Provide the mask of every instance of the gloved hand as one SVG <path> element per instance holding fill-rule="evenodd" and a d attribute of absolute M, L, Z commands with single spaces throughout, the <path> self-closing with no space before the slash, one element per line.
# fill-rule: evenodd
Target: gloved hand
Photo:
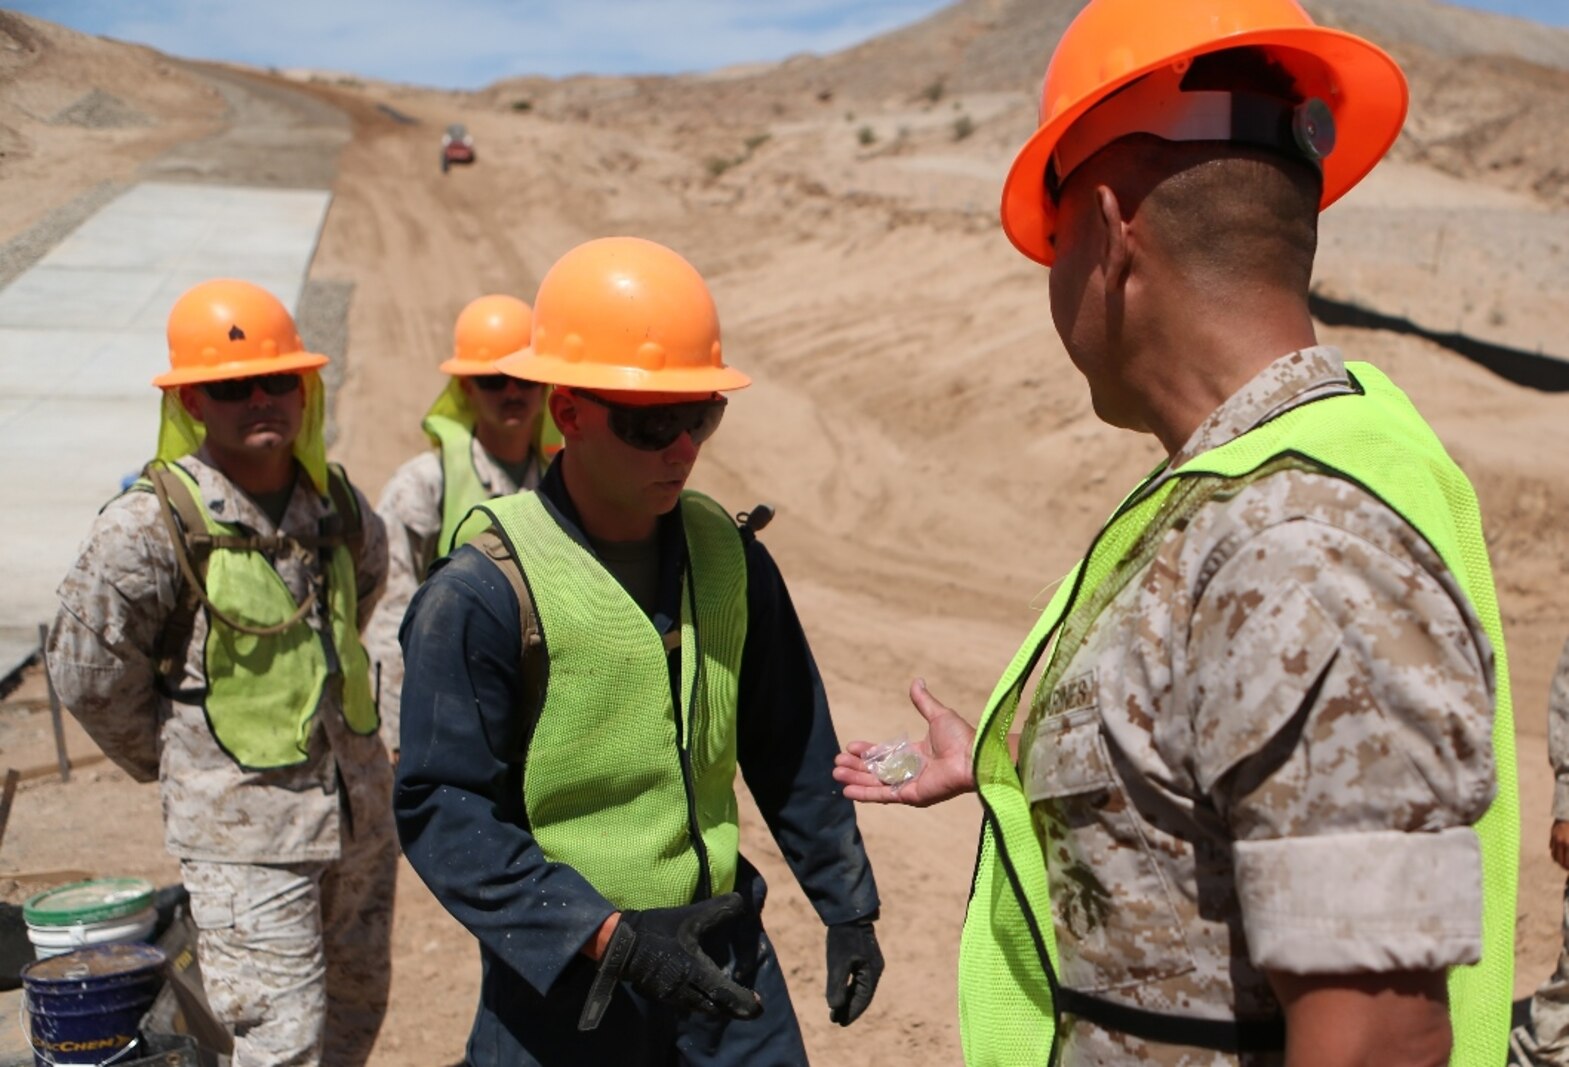
<path fill-rule="evenodd" d="M 870 1004 L 884 967 L 872 920 L 858 920 L 827 927 L 827 1000 L 832 1021 L 846 1027 L 854 1022 Z"/>
<path fill-rule="evenodd" d="M 623 978 L 645 996 L 683 1011 L 750 1019 L 759 1015 L 763 1007 L 756 993 L 730 980 L 698 944 L 702 933 L 743 914 L 741 895 L 732 893 L 690 905 L 642 911 L 624 911 L 608 944 L 579 1022 L 579 1030 L 594 1029 L 608 1004 L 616 981 Z"/>

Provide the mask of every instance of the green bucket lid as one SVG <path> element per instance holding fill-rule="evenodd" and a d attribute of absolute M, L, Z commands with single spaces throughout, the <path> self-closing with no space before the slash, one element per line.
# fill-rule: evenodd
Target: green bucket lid
<path fill-rule="evenodd" d="M 23 910 L 24 921 L 31 926 L 73 926 L 124 918 L 138 913 L 152 906 L 155 889 L 150 882 L 139 878 L 110 878 L 73 883 L 40 893 L 26 900 Z"/>

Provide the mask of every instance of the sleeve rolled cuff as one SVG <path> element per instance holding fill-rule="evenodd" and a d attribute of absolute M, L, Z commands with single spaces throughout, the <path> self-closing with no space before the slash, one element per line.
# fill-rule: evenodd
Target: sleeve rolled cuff
<path fill-rule="evenodd" d="M 1479 839 L 1471 827 L 1457 827 L 1430 833 L 1380 831 L 1236 843 L 1236 886 L 1252 961 L 1261 968 L 1299 974 L 1380 973 L 1411 970 L 1428 971 L 1478 962 L 1482 945 L 1482 871 Z"/>
<path fill-rule="evenodd" d="M 1569 821 L 1569 780 L 1561 778 L 1555 781 L 1553 799 L 1553 819 L 1561 821 Z"/>

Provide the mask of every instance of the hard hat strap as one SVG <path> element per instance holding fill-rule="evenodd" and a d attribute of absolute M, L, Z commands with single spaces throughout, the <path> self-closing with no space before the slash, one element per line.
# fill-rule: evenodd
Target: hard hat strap
<path fill-rule="evenodd" d="M 1174 75 L 1154 74 L 1138 80 L 1105 100 L 1074 122 L 1061 138 L 1046 170 L 1046 187 L 1055 202 L 1067 177 L 1097 152 L 1118 139 L 1135 134 L 1149 134 L 1172 142 L 1219 141 L 1277 151 L 1317 166 L 1334 150 L 1335 137 L 1334 116 L 1323 101 L 1315 98 L 1298 103 L 1257 93 L 1217 91 L 1181 91 Z"/>

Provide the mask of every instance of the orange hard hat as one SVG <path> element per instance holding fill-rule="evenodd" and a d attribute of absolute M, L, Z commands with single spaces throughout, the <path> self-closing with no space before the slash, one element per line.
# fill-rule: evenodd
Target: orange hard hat
<path fill-rule="evenodd" d="M 458 316 L 454 330 L 453 356 L 440 365 L 440 370 L 448 374 L 462 376 L 497 374 L 495 363 L 501 358 L 526 348 L 531 340 L 533 313 L 529 305 L 521 299 L 503 294 L 481 296 L 469 303 Z"/>
<path fill-rule="evenodd" d="M 1327 110 L 1329 137 L 1320 162 L 1323 176 L 1322 209 L 1340 198 L 1376 165 L 1399 135 L 1408 105 L 1406 80 L 1394 60 L 1376 46 L 1352 34 L 1315 25 L 1295 0 L 1134 0 L 1091 0 L 1065 31 L 1050 61 L 1041 92 L 1038 129 L 1017 155 L 1003 187 L 1001 211 L 1004 232 L 1023 254 L 1046 265 L 1052 264 L 1056 209 L 1047 190 L 1047 173 L 1067 131 L 1094 108 L 1146 76 L 1164 70 L 1180 75 L 1197 56 L 1234 48 L 1257 47 L 1293 76 L 1299 97 Z M 1175 139 L 1203 140 L 1211 137 L 1193 136 Z M 1141 132 L 1137 124 L 1122 133 Z"/>
<path fill-rule="evenodd" d="M 512 376 L 562 386 L 635 392 L 706 393 L 743 388 L 751 379 L 723 363 L 717 309 L 699 272 L 675 251 L 653 242 L 629 236 L 592 240 L 567 252 L 547 272 L 536 295 L 532 346 L 497 363 L 497 369 Z"/>
<path fill-rule="evenodd" d="M 267 290 L 245 281 L 218 279 L 197 284 L 178 299 L 171 310 L 167 324 L 170 370 L 152 380 L 154 385 L 162 388 L 259 375 L 299 372 L 320 368 L 329 362 L 326 356 L 305 351 L 292 317 L 282 303 Z"/>

